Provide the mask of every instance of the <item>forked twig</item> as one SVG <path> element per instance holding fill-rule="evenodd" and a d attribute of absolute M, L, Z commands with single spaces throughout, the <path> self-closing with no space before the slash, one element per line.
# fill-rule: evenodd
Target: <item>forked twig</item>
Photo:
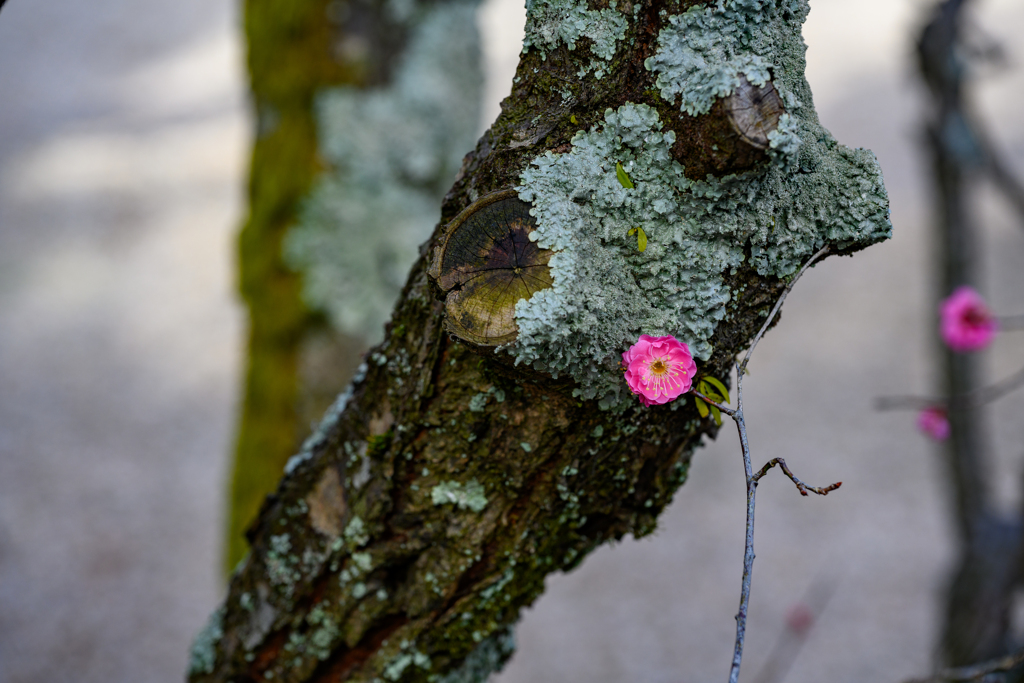
<path fill-rule="evenodd" d="M 774 466 L 779 466 L 784 473 L 796 486 L 799 492 L 803 496 L 807 496 L 809 491 L 822 496 L 841 487 L 842 482 L 837 482 L 825 487 L 815 487 L 807 485 L 794 475 L 782 458 L 773 458 L 758 472 L 752 476 L 755 484 Z"/>
<path fill-rule="evenodd" d="M 807 495 L 808 490 L 823 496 L 839 487 L 842 482 L 826 487 L 809 487 L 794 475 L 781 458 L 774 458 L 755 475 L 752 470 L 750 450 L 743 410 L 742 383 L 746 368 L 754 349 L 777 315 L 789 292 L 802 275 L 812 264 L 829 251 L 829 247 L 825 246 L 811 257 L 789 282 L 753 341 L 743 359 L 736 366 L 737 371 L 736 408 L 730 409 L 695 391 L 693 393 L 733 419 L 736 423 L 740 439 L 746 480 L 747 499 L 746 529 L 740 604 L 736 616 L 737 628 L 733 659 L 730 670 L 729 683 L 737 683 L 742 659 L 750 595 L 754 554 L 754 521 L 756 488 L 759 480 L 773 467 L 778 465 L 795 484 L 802 495 Z"/>

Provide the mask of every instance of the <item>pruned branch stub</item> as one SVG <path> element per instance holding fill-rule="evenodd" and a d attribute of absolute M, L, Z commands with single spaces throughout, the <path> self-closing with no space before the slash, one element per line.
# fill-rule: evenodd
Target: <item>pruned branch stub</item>
<path fill-rule="evenodd" d="M 446 226 L 434 252 L 429 274 L 445 295 L 445 321 L 448 331 L 460 338 L 483 346 L 495 346 L 515 341 L 517 329 L 514 316 L 516 303 L 553 284 L 548 263 L 553 252 L 540 248 L 529 236 L 536 228 L 536 220 L 530 213 L 530 204 L 519 199 L 514 190 L 503 190 L 482 197 L 464 210 Z"/>

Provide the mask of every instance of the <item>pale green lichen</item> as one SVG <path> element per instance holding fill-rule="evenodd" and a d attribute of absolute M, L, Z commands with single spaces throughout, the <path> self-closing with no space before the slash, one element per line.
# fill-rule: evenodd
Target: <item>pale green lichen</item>
<path fill-rule="evenodd" d="M 354 516 L 347 525 L 343 533 L 344 539 L 355 547 L 360 547 L 366 544 L 369 540 L 369 536 L 366 530 L 365 525 L 360 517 Z"/>
<path fill-rule="evenodd" d="M 515 650 L 514 630 L 509 626 L 494 633 L 482 640 L 476 648 L 469 654 L 461 665 L 443 676 L 431 677 L 432 683 L 483 683 L 488 680 L 491 674 L 500 670 Z"/>
<path fill-rule="evenodd" d="M 216 661 L 216 645 L 223 635 L 223 619 L 225 611 L 223 606 L 213 612 L 205 626 L 196 637 L 191 648 L 188 671 L 190 676 L 203 673 L 208 674 L 213 672 Z"/>
<path fill-rule="evenodd" d="M 372 567 L 372 556 L 366 552 L 361 552 L 359 553 L 353 553 L 351 557 L 354 566 L 363 572 L 368 572 Z"/>
<path fill-rule="evenodd" d="M 799 148 L 802 143 L 798 131 L 797 122 L 787 113 L 783 113 L 780 117 L 776 129 L 768 132 L 769 147 L 768 152 L 775 162 L 787 171 L 794 171 L 798 157 Z"/>
<path fill-rule="evenodd" d="M 482 77 L 475 0 L 409 8 L 410 36 L 408 47 L 399 60 L 391 85 L 373 91 L 344 86 L 321 95 L 317 105 L 322 155 L 332 169 L 319 179 L 301 214 L 300 221 L 285 237 L 285 258 L 290 266 L 303 274 L 304 298 L 313 309 L 325 312 L 337 330 L 377 341 L 419 248 L 438 220 L 440 202 L 460 167 L 464 152 L 472 147 L 480 124 Z"/>
<path fill-rule="evenodd" d="M 340 639 L 340 631 L 338 622 L 331 615 L 324 604 L 317 604 L 309 613 L 306 620 L 310 627 L 307 635 L 293 630 L 285 649 L 289 651 L 303 653 L 322 661 L 326 660 L 331 655 L 334 646 Z"/>
<path fill-rule="evenodd" d="M 282 587 L 286 595 L 290 596 L 293 592 L 295 583 L 301 578 L 301 573 L 298 568 L 299 559 L 291 553 L 291 542 L 288 534 L 281 534 L 270 537 L 269 547 L 266 553 L 266 567 L 267 575 L 273 585 Z"/>
<path fill-rule="evenodd" d="M 779 59 L 795 38 L 803 48 L 801 36 L 791 28 L 802 23 L 808 10 L 806 0 L 719 0 L 713 6 L 695 5 L 683 14 L 669 17 L 668 25 L 659 32 L 657 53 L 645 60 L 645 67 L 657 74 L 656 84 L 663 98 L 672 103 L 680 96 L 682 110 L 691 115 L 707 113 L 716 99 L 731 94 L 739 84 L 741 74 L 752 84 L 760 86 L 772 79 L 785 78 L 784 70 L 791 65 Z"/>
<path fill-rule="evenodd" d="M 471 412 L 482 412 L 484 409 L 488 400 L 492 397 L 499 403 L 505 402 L 505 392 L 492 386 L 485 391 L 475 395 L 470 399 L 468 407 Z"/>
<path fill-rule="evenodd" d="M 664 131 L 655 110 L 645 105 L 629 104 L 606 112 L 604 125 L 574 135 L 570 152 L 538 156 L 522 174 L 519 197 L 532 203 L 539 227 L 530 237 L 555 253 L 550 262 L 554 285 L 515 306 L 520 335 L 509 348 L 518 360 L 555 375 L 567 373 L 577 381 L 576 396 L 598 399 L 602 408 L 620 408 L 630 404 L 620 370 L 621 353 L 642 334 L 671 334 L 688 343 L 698 358 L 707 359 L 713 351 L 709 342 L 732 297 L 723 275 L 744 263 L 748 249 L 752 264 L 762 276 L 787 277 L 826 242 L 840 247 L 872 243 L 889 236 L 888 205 L 876 159 L 869 151 L 843 148 L 816 121 L 793 117 L 784 133 L 804 139 L 791 163 L 776 163 L 759 172 L 702 181 L 689 180 L 669 152 L 676 137 Z M 649 241 L 641 254 L 628 230 L 641 225 Z M 616 177 L 616 163 L 621 163 L 636 187 L 625 189 Z M 777 146 L 793 144 L 789 137 L 779 137 Z"/>
<path fill-rule="evenodd" d="M 472 479 L 465 484 L 455 481 L 442 482 L 431 489 L 431 499 L 434 505 L 454 504 L 461 509 L 467 509 L 477 512 L 482 511 L 488 503 L 483 486 L 476 479 Z"/>
<path fill-rule="evenodd" d="M 383 675 L 387 680 L 396 681 L 400 679 L 404 671 L 410 666 L 416 666 L 423 669 L 429 669 L 431 664 L 430 657 L 414 649 L 407 652 L 403 652 L 396 657 L 384 668 Z"/>
<path fill-rule="evenodd" d="M 526 0 L 527 20 L 523 45 L 524 54 L 531 48 L 538 50 L 543 58 L 560 44 L 566 44 L 570 50 L 575 50 L 578 39 L 585 37 L 591 39 L 591 53 L 596 57 L 589 64 L 582 67 L 578 75 L 583 75 L 593 68 L 596 78 L 602 78 L 605 68 L 604 64 L 613 58 L 619 41 L 623 39 L 628 25 L 626 18 L 617 10 L 615 0 L 611 0 L 609 8 L 598 10 L 589 9 L 586 3 L 575 0 Z"/>

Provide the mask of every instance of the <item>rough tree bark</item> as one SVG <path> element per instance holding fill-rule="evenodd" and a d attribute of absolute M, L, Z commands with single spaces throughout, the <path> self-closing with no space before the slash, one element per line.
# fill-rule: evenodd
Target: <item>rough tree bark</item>
<path fill-rule="evenodd" d="M 192 649 L 191 681 L 482 681 L 509 657 L 517 614 L 541 593 L 546 574 L 575 567 L 589 551 L 607 540 L 648 534 L 686 475 L 693 449 L 718 430 L 686 400 L 644 408 L 625 390 L 617 357 L 642 333 L 676 335 L 695 349 L 702 372 L 722 379 L 760 326 L 789 275 L 824 244 L 848 254 L 889 236 L 888 208 L 877 165 L 869 151 L 843 149 L 818 123 L 805 79 L 800 27 L 808 8 L 804 0 L 589 2 L 539 0 L 529 3 L 525 47 L 512 91 L 498 119 L 470 154 L 442 206 L 438 229 L 422 250 L 381 342 L 286 470 L 286 476 L 249 531 L 253 551 L 232 577 L 228 596 Z"/>

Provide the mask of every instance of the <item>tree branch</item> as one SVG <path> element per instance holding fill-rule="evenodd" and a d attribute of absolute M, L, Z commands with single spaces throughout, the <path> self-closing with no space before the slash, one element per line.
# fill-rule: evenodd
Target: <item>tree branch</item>
<path fill-rule="evenodd" d="M 829 246 L 825 245 L 812 256 L 793 277 L 783 291 L 781 295 L 762 326 L 752 341 L 742 361 L 739 365 L 738 370 L 740 374 L 744 373 L 751 356 L 756 346 L 775 318 L 792 288 L 806 270 L 818 260 L 829 252 Z"/>
<path fill-rule="evenodd" d="M 773 458 L 758 472 L 752 476 L 755 484 L 773 467 L 778 466 L 784 473 L 796 486 L 801 495 L 807 496 L 809 491 L 823 496 L 841 487 L 842 482 L 837 482 L 825 487 L 815 487 L 807 485 L 794 475 L 782 458 Z"/>
<path fill-rule="evenodd" d="M 745 543 L 741 588 L 740 605 L 736 617 L 737 626 L 733 658 L 729 676 L 729 683 L 738 683 L 740 669 L 742 661 L 751 588 L 754 557 L 754 531 L 756 488 L 760 479 L 777 464 L 794 483 L 801 495 L 808 496 L 808 490 L 823 496 L 840 487 L 841 481 L 826 487 L 810 487 L 795 476 L 781 458 L 772 459 L 756 474 L 752 471 L 750 447 L 745 422 L 742 384 L 746 368 L 754 349 L 779 312 L 789 292 L 808 268 L 828 251 L 827 245 L 813 255 L 788 283 L 758 332 L 753 339 L 742 361 L 737 364 L 737 408 L 727 412 L 724 406 L 713 404 L 735 420 L 739 436 L 746 482 L 747 501 Z"/>
<path fill-rule="evenodd" d="M 195 643 L 190 676 L 193 683 L 288 682 L 480 680 L 511 656 L 510 630 L 551 572 L 571 569 L 601 543 L 627 535 L 645 536 L 685 478 L 692 451 L 716 426 L 698 418 L 696 405 L 643 407 L 626 389 L 619 366 L 620 354 L 641 335 L 677 320 L 679 334 L 690 337 L 708 376 L 722 376 L 772 323 L 761 324 L 766 304 L 775 303 L 791 269 L 819 245 L 848 254 L 889 237 L 888 207 L 876 159 L 867 151 L 843 148 L 819 126 L 804 73 L 799 25 L 809 10 L 806 2 L 747 4 L 689 12 L 663 0 L 640 0 L 628 5 L 574 4 L 568 20 L 560 4 L 538 0 L 527 15 L 527 39 L 512 92 L 499 117 L 468 156 L 441 207 L 438 225 L 412 270 L 380 345 L 371 350 L 360 373 L 289 464 L 284 478 L 248 533 L 252 551 L 233 576 L 225 602 Z M 752 63 L 778 64 L 777 79 L 756 87 L 739 75 Z M 706 70 L 691 52 L 726 42 L 735 61 L 709 51 Z M 628 232 L 639 225 L 649 240 L 644 252 Z M 582 20 L 594 29 L 569 40 Z M 722 78 L 732 83 L 730 95 L 720 98 Z"/>
<path fill-rule="evenodd" d="M 1024 648 L 1011 654 L 1001 657 L 969 666 L 943 669 L 929 678 L 910 679 L 905 683 L 963 683 L 981 680 L 990 675 L 1009 671 L 1024 663 Z"/>
<path fill-rule="evenodd" d="M 902 396 L 880 397 L 876 402 L 876 409 L 881 411 L 904 410 L 919 410 L 937 406 L 943 406 L 950 410 L 958 410 L 978 408 L 993 402 L 1016 390 L 1024 385 L 1024 366 L 1020 370 L 998 382 L 958 396 L 945 398 L 914 396 L 910 395 Z"/>

